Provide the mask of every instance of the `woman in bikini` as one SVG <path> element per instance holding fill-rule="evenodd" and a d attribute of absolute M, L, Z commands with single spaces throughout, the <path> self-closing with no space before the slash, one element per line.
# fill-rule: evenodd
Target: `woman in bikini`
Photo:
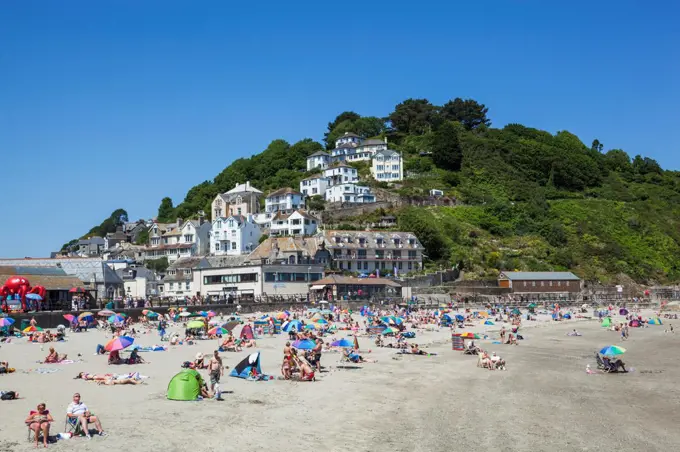
<path fill-rule="evenodd" d="M 40 403 L 37 407 L 37 411 L 31 411 L 25 421 L 29 429 L 33 430 L 35 434 L 35 447 L 38 448 L 40 431 L 42 431 L 44 448 L 46 448 L 49 434 L 50 424 L 53 420 L 52 416 L 46 408 L 45 403 Z"/>

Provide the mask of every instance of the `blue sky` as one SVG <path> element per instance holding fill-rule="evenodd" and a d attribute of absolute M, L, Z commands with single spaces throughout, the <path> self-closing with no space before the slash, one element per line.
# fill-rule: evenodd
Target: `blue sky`
<path fill-rule="evenodd" d="M 673 2 L 605 1 L 548 2 L 543 0 L 505 0 L 481 2 L 317 1 L 275 2 L 188 2 L 184 1 L 50 2 L 27 0 L 3 3 L 0 25 L 0 150 L 4 162 L 0 199 L 5 216 L 0 226 L 0 257 L 43 256 L 102 221 L 116 208 L 125 208 L 132 219 L 154 217 L 161 198 L 170 195 L 177 205 L 191 186 L 216 175 L 235 158 L 261 152 L 272 139 L 283 138 L 292 142 L 307 137 L 321 140 L 326 124 L 345 109 L 365 115 L 386 116 L 400 100 L 424 96 L 437 105 L 455 97 L 471 97 L 488 105 L 494 126 L 515 122 L 551 131 L 570 130 L 588 144 L 596 137 L 606 146 L 654 157 L 666 168 L 680 169 L 680 136 L 676 131 L 680 101 L 680 29 L 675 21 L 680 10 Z"/>

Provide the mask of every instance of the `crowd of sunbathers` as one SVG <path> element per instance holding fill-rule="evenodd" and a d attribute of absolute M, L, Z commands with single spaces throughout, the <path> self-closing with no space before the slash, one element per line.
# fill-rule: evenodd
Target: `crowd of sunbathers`
<path fill-rule="evenodd" d="M 478 355 L 478 367 L 485 368 L 492 370 L 506 370 L 506 361 L 503 359 L 494 352 L 490 354 L 475 344 L 474 340 L 470 340 L 467 344 L 464 350 L 464 354 L 473 355 Z"/>

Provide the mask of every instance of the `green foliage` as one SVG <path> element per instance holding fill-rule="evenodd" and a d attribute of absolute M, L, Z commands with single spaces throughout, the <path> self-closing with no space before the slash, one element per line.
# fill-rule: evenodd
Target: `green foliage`
<path fill-rule="evenodd" d="M 154 271 L 158 273 L 165 273 L 169 266 L 168 257 L 163 257 L 158 259 L 152 260 L 147 260 L 143 263 L 147 268 Z"/>
<path fill-rule="evenodd" d="M 428 218 L 428 215 L 424 215 L 421 209 L 412 208 L 408 208 L 399 213 L 398 220 L 399 230 L 414 233 L 418 238 L 425 248 L 425 253 L 429 260 L 437 261 L 448 259 L 449 255 L 449 251 L 445 241 L 444 236 L 436 227 L 432 218 Z"/>
<path fill-rule="evenodd" d="M 135 243 L 137 245 L 144 245 L 149 243 L 149 233 L 147 228 L 144 228 L 138 235 L 136 240 Z"/>
<path fill-rule="evenodd" d="M 328 124 L 328 128 L 324 135 L 324 139 L 327 149 L 333 149 L 335 146 L 335 141 L 340 137 L 347 132 L 354 133 L 364 138 L 368 138 L 380 135 L 385 131 L 385 119 L 374 117 L 363 117 L 353 112 L 343 112 L 332 122 Z"/>
<path fill-rule="evenodd" d="M 162 200 L 160 205 L 158 209 L 157 217 L 157 221 L 163 223 L 168 223 L 172 222 L 177 218 L 175 215 L 172 199 L 168 197 L 162 198 Z"/>
<path fill-rule="evenodd" d="M 261 244 L 262 243 L 269 238 L 269 235 L 267 234 L 262 234 L 259 239 L 259 242 L 257 243 Z"/>
<path fill-rule="evenodd" d="M 315 195 L 307 199 L 307 206 L 308 210 L 317 211 L 317 212 L 322 211 L 325 209 L 325 200 L 323 196 L 319 195 Z"/>
<path fill-rule="evenodd" d="M 432 159 L 435 165 L 443 169 L 451 171 L 456 171 L 460 170 L 462 161 L 462 151 L 459 138 L 459 123 L 447 121 L 440 125 L 434 134 L 433 145 L 433 152 Z"/>
<path fill-rule="evenodd" d="M 394 112 L 391 113 L 388 118 L 391 123 L 393 129 L 397 132 L 402 134 L 421 135 L 432 130 L 433 126 L 437 120 L 437 108 L 426 99 L 408 99 L 396 106 Z"/>
<path fill-rule="evenodd" d="M 82 236 L 83 239 L 94 236 L 105 237 L 107 233 L 114 233 L 120 225 L 128 221 L 128 213 L 123 209 L 115 209 L 108 218 L 104 220 L 101 224 L 90 229 L 88 233 Z"/>
<path fill-rule="evenodd" d="M 441 121 L 450 121 L 459 122 L 468 130 L 472 130 L 484 125 L 485 126 L 491 125 L 491 121 L 487 118 L 488 108 L 472 99 L 465 99 L 457 98 L 448 102 L 441 107 L 440 114 Z"/>

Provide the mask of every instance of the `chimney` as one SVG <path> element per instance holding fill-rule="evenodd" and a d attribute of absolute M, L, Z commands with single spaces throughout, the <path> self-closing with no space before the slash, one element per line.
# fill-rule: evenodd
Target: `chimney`
<path fill-rule="evenodd" d="M 178 217 L 177 220 L 178 228 L 181 228 L 184 222 L 184 220 L 183 219 Z"/>
<path fill-rule="evenodd" d="M 248 181 L 246 181 L 245 185 L 246 191 L 250 188 L 250 182 Z"/>
<path fill-rule="evenodd" d="M 238 187 L 239 183 L 238 185 L 238 182 L 236 183 L 234 188 Z"/>
<path fill-rule="evenodd" d="M 202 215 L 201 214 L 198 218 L 199 222 L 199 226 L 203 225 L 205 222 L 205 217 Z"/>

